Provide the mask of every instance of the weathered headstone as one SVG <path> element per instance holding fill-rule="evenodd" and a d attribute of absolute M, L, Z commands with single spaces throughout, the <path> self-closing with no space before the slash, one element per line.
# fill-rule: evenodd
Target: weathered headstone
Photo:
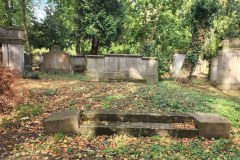
<path fill-rule="evenodd" d="M 173 60 L 172 71 L 172 76 L 176 78 L 178 78 L 180 76 L 180 72 L 183 66 L 185 59 L 186 55 L 184 54 L 175 53 L 173 56 Z"/>
<path fill-rule="evenodd" d="M 43 55 L 43 64 L 41 64 L 40 68 L 42 68 L 42 71 L 46 72 L 55 73 L 69 73 L 70 71 L 69 55 L 68 54 L 63 52 L 61 47 L 56 45 L 52 47 L 50 52 Z"/>

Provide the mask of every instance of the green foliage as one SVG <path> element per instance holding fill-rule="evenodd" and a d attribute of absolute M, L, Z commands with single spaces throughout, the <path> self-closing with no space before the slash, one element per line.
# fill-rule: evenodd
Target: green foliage
<path fill-rule="evenodd" d="M 219 35 L 215 34 L 213 29 L 211 29 L 210 32 L 207 33 L 207 36 L 202 48 L 202 52 L 203 58 L 209 60 L 218 55 L 219 46 L 220 42 L 220 38 Z"/>
<path fill-rule="evenodd" d="M 39 75 L 41 79 L 52 80 L 69 80 L 84 81 L 86 80 L 86 76 L 82 74 L 76 74 L 78 73 L 74 74 L 58 73 L 53 74 L 47 73 L 37 72 Z"/>
<path fill-rule="evenodd" d="M 35 79 L 40 79 L 40 77 L 38 73 L 36 72 L 29 71 L 25 71 L 24 78 Z"/>
<path fill-rule="evenodd" d="M 195 67 L 197 65 L 199 57 L 199 55 L 193 52 L 188 52 L 186 55 L 186 60 L 190 63 Z"/>
<path fill-rule="evenodd" d="M 17 126 L 17 123 L 12 121 L 12 119 L 4 118 L 3 118 L 0 126 L 1 126 L 7 129 L 8 128 L 12 128 Z"/>
<path fill-rule="evenodd" d="M 110 42 L 117 40 L 120 34 L 122 29 L 123 19 L 123 12 L 122 5 L 118 0 L 106 1 L 91 0 L 87 0 L 82 2 L 78 2 L 77 11 L 77 15 L 76 19 L 75 19 L 78 25 L 78 31 L 81 36 L 88 38 L 93 38 L 93 37 L 97 39 L 104 45 L 110 45 Z"/>
<path fill-rule="evenodd" d="M 54 136 L 53 137 L 55 142 L 58 143 L 64 140 L 65 136 L 65 134 L 61 132 L 54 134 Z"/>
<path fill-rule="evenodd" d="M 30 31 L 29 36 L 30 43 L 32 44 L 34 48 L 46 48 L 50 49 L 51 47 L 55 45 L 59 45 L 63 48 L 67 48 L 67 47 L 71 46 L 70 35 L 71 31 L 65 26 L 63 20 L 59 18 L 59 13 L 57 12 L 52 8 L 47 8 L 46 11 L 47 17 L 46 15 L 45 19 L 41 22 L 35 20 L 33 21 L 33 25 Z"/>
<path fill-rule="evenodd" d="M 0 3 L 0 13 L 1 17 L 0 21 L 0 25 L 11 26 L 23 26 L 22 19 L 23 21 L 22 6 L 22 0 L 1 0 Z M 31 0 L 25 0 L 26 4 L 26 6 L 25 10 L 26 10 L 27 21 L 29 24 L 31 17 L 32 19 L 32 11 L 33 1 Z"/>
<path fill-rule="evenodd" d="M 194 29 L 198 29 L 195 27 L 199 26 L 203 29 L 207 29 L 212 25 L 213 17 L 218 11 L 219 9 L 219 3 L 214 0 L 196 0 L 193 4 L 191 10 L 191 18 L 190 18 L 193 24 L 193 28 L 195 32 L 196 30 Z"/>
<path fill-rule="evenodd" d="M 42 107 L 38 106 L 34 106 L 30 104 L 24 104 L 17 106 L 16 110 L 17 112 L 17 116 L 22 117 L 38 116 L 42 111 Z"/>
<path fill-rule="evenodd" d="M 155 141 L 154 144 L 150 143 L 151 144 L 145 144 L 138 142 L 133 144 L 125 145 L 121 145 L 114 147 L 108 147 L 103 151 L 106 153 L 106 157 L 111 158 L 116 157 L 120 157 L 123 159 L 151 159 L 155 160 L 160 159 L 236 159 L 239 155 L 238 147 L 228 140 L 224 140 L 220 139 L 212 142 L 205 146 L 204 141 L 196 139 L 196 140 L 187 141 L 187 142 L 180 141 L 178 142 L 172 141 L 168 142 L 171 144 L 164 144 L 164 140 L 159 141 Z M 163 142 L 163 144 L 160 143 Z"/>
<path fill-rule="evenodd" d="M 204 42 L 206 40 L 206 36 L 213 23 L 214 16 L 218 13 L 219 7 L 219 3 L 218 3 L 214 0 L 195 0 L 191 7 L 189 14 L 189 20 L 192 27 L 192 38 L 191 42 L 187 56 L 187 61 L 189 64 L 187 66 L 190 72 L 189 77 L 193 75 L 192 74 L 194 70 L 199 59 Z"/>

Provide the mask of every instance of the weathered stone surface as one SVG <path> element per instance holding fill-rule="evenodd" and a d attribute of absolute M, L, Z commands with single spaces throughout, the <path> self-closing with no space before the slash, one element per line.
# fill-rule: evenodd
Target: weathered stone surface
<path fill-rule="evenodd" d="M 43 55 L 43 70 L 44 72 L 57 73 L 69 73 L 70 71 L 69 55 L 68 54 L 63 52 L 59 47 L 58 49 L 56 45 L 54 49 L 53 47 L 52 50 L 50 52 Z"/>
<path fill-rule="evenodd" d="M 230 136 L 231 123 L 227 120 L 214 113 L 162 113 L 142 112 L 120 111 L 113 110 L 108 111 L 104 110 L 92 111 L 87 111 L 81 112 L 78 110 L 73 110 L 71 111 L 66 111 L 62 112 L 54 113 L 45 119 L 43 123 L 45 132 L 48 133 L 53 133 L 62 132 L 70 134 L 74 134 L 79 133 L 83 135 L 102 135 L 125 134 L 136 136 L 148 136 L 157 135 L 161 136 L 184 137 L 195 137 L 197 136 L 209 138 L 229 138 Z M 81 116 L 81 124 L 79 127 L 80 120 Z"/>
<path fill-rule="evenodd" d="M 0 65 L 11 68 L 11 69 L 15 69 L 20 72 L 21 77 L 24 69 L 24 41 L 25 43 L 24 37 L 24 33 L 22 29 L 14 27 L 6 27 L 0 26 L 0 42 L 1 46 Z"/>
<path fill-rule="evenodd" d="M 101 81 L 122 80 L 131 80 L 129 81 L 138 80 L 145 80 L 150 83 L 153 83 L 151 84 L 157 83 L 158 79 L 158 74 L 157 70 L 158 66 L 158 60 L 155 58 L 142 58 L 142 56 L 136 55 L 107 55 L 103 56 L 86 56 L 86 71 L 87 79 L 91 81 Z"/>
<path fill-rule="evenodd" d="M 240 38 L 228 38 L 224 40 L 223 40 L 221 44 L 221 47 L 226 48 L 240 48 Z"/>
<path fill-rule="evenodd" d="M 222 41 L 222 49 L 219 50 L 219 55 L 213 59 L 210 70 L 210 80 L 218 82 L 217 83 L 217 87 L 220 89 L 227 90 L 231 89 L 232 90 L 239 90 L 240 88 L 240 39 L 238 38 L 234 39 L 227 39 Z"/>
<path fill-rule="evenodd" d="M 120 122 L 113 122 L 109 123 L 105 122 L 104 123 L 84 124 L 81 125 L 79 129 L 79 133 L 83 135 L 107 135 L 120 134 L 136 136 L 150 136 L 157 135 L 165 137 L 165 136 L 170 137 L 168 136 L 179 137 L 186 137 L 190 138 L 198 136 L 198 130 L 196 129 L 179 129 L 175 128 L 172 124 L 166 123 L 155 123 L 135 122 L 130 122 L 126 123 Z"/>
<path fill-rule="evenodd" d="M 217 81 L 217 77 L 218 67 L 218 57 L 214 57 L 213 59 L 212 57 L 210 64 L 211 64 L 209 70 L 209 80 L 212 81 Z"/>
<path fill-rule="evenodd" d="M 71 73 L 80 72 L 80 73 L 85 71 L 86 67 L 86 63 L 85 56 L 72 56 L 68 57 L 71 59 L 69 59 L 70 63 L 70 69 Z"/>
<path fill-rule="evenodd" d="M 83 121 L 110 121 L 129 122 L 137 122 L 156 123 L 177 123 L 192 122 L 194 119 L 190 114 L 186 113 L 162 113 L 158 112 L 154 113 L 150 112 L 139 112 L 125 111 L 127 112 L 121 111 L 121 112 L 114 110 L 100 110 L 96 111 L 87 111 L 83 112 L 82 117 Z"/>
<path fill-rule="evenodd" d="M 66 111 L 53 113 L 46 118 L 43 122 L 44 129 L 45 133 L 53 133 L 62 132 L 68 134 L 74 134 L 78 133 L 80 117 L 80 110 L 70 110 Z"/>
<path fill-rule="evenodd" d="M 177 53 L 173 55 L 173 59 L 172 72 L 173 77 L 177 78 L 178 77 L 180 76 L 180 72 L 182 68 L 183 64 L 185 60 L 186 55 L 184 54 L 179 54 Z"/>
<path fill-rule="evenodd" d="M 240 51 L 239 49 L 229 48 L 222 48 L 224 49 L 218 52 L 222 53 L 218 56 L 218 64 L 217 81 L 218 87 L 221 89 L 240 89 Z"/>
<path fill-rule="evenodd" d="M 231 123 L 227 119 L 223 118 L 216 114 L 212 113 L 193 113 L 195 114 L 190 114 L 195 118 L 195 122 L 196 126 L 199 130 L 199 135 L 200 137 L 211 138 L 229 138 L 230 136 Z"/>

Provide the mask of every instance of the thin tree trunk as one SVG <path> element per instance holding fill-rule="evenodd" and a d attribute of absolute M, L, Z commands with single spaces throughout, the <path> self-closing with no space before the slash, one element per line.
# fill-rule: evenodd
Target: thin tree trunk
<path fill-rule="evenodd" d="M 99 45 L 99 41 L 94 37 L 93 39 L 92 37 L 92 41 L 91 54 L 93 55 L 97 55 L 98 53 Z"/>
<path fill-rule="evenodd" d="M 77 55 L 81 55 L 81 42 L 79 37 L 77 35 L 76 42 L 76 51 Z"/>
<path fill-rule="evenodd" d="M 26 50 L 30 55 L 30 64 L 32 64 L 32 58 L 31 51 L 31 47 L 29 42 L 28 29 L 26 14 L 26 10 L 27 6 L 26 4 L 26 0 L 22 0 L 22 10 L 23 22 L 23 26 L 25 35 L 26 43 Z"/>
<path fill-rule="evenodd" d="M 141 51 L 142 49 L 142 54 L 144 54 L 144 50 L 146 42 L 146 31 L 147 25 L 146 27 L 147 23 L 147 6 L 145 3 L 144 8 L 144 14 L 143 25 L 142 40 L 142 47 Z"/>
<path fill-rule="evenodd" d="M 75 23 L 77 27 L 76 32 L 75 30 L 76 42 L 76 51 L 77 55 L 81 55 L 81 31 L 79 29 L 79 23 L 75 21 Z M 78 7 L 82 4 L 80 2 L 82 1 L 78 0 L 75 0 L 76 7 L 75 10 L 75 14 L 79 16 L 82 16 L 80 15 L 79 15 L 78 11 Z"/>

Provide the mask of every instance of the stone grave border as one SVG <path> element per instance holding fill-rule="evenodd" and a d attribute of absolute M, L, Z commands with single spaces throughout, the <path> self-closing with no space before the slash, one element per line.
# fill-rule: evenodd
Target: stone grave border
<path fill-rule="evenodd" d="M 217 114 L 213 113 L 156 113 L 149 112 L 113 111 L 106 110 L 90 111 L 68 110 L 50 114 L 48 117 L 43 120 L 44 133 L 49 134 L 54 134 L 60 132 L 67 134 L 77 134 L 86 135 L 90 134 L 99 135 L 126 134 L 137 136 L 147 136 L 158 135 L 162 136 L 169 135 L 173 137 L 190 137 L 188 138 L 199 136 L 197 137 L 214 138 L 230 138 L 231 122 L 225 118 L 221 117 Z M 189 122 L 192 121 L 195 125 L 196 129 L 178 129 L 171 127 L 171 123 L 180 123 Z M 109 121 L 114 122 L 114 125 L 109 124 L 105 124 L 85 125 L 81 123 L 84 121 L 89 121 L 87 120 L 96 121 L 103 121 L 101 122 Z"/>

